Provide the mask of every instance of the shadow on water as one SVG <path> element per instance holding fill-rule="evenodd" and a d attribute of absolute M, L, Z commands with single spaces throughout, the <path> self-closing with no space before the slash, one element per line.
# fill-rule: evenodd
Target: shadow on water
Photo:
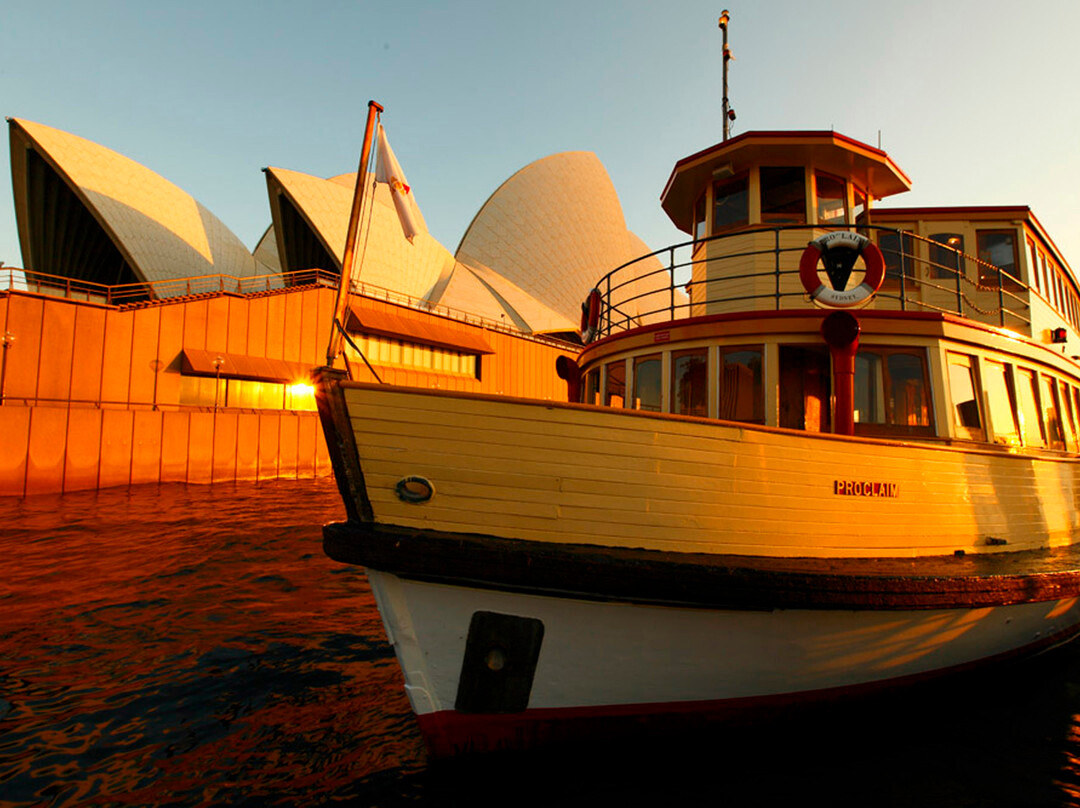
<path fill-rule="evenodd" d="M 0 556 L 5 562 L 0 602 L 0 805 L 293 805 L 578 806 L 724 802 L 739 805 L 798 803 L 967 806 L 1062 805 L 1080 801 L 1080 642 L 1030 660 L 850 703 L 817 706 L 749 723 L 712 725 L 675 736 L 627 735 L 605 743 L 429 764 L 363 572 L 331 562 L 321 551 L 320 523 L 342 517 L 340 500 L 331 480 L 204 487 L 173 486 L 0 501 Z"/>

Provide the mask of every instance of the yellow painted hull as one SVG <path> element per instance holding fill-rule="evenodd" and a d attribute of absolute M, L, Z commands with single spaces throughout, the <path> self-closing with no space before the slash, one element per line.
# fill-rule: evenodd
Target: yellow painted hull
<path fill-rule="evenodd" d="M 376 523 L 528 540 L 682 552 L 800 557 L 887 557 L 1011 551 L 1071 544 L 1076 533 L 1079 460 L 1049 454 L 1035 455 L 935 444 L 838 437 L 732 423 L 563 404 L 343 382 L 345 404 Z M 431 481 L 435 495 L 425 503 L 404 502 L 394 491 L 399 481 L 414 475 Z"/>

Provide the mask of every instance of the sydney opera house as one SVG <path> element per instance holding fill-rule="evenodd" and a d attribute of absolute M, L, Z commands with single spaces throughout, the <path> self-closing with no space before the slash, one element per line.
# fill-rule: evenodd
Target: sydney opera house
<path fill-rule="evenodd" d="M 201 203 L 148 168 L 86 139 L 29 120 L 9 119 L 13 193 L 23 267 L 0 267 L 0 435 L 0 496 L 69 491 L 154 482 L 208 482 L 320 476 L 331 472 L 309 385 L 311 368 L 323 364 L 356 175 L 346 174 L 326 179 L 283 168 L 265 168 L 270 226 L 252 251 Z M 597 276 L 649 250 L 626 226 L 618 197 L 604 168 L 593 153 L 572 152 L 548 156 L 521 169 L 492 192 L 452 253 L 425 231 L 420 210 L 413 211 L 422 232 L 405 238 L 386 185 L 378 184 L 365 221 L 360 275 L 352 290 L 346 329 L 382 381 L 395 384 L 564 399 L 567 388 L 554 371 L 557 356 L 576 353 L 580 305 Z M 374 378 L 350 347 L 354 376 Z"/>

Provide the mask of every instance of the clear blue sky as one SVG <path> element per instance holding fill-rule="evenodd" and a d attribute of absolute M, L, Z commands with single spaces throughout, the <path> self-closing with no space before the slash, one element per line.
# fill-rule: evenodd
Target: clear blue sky
<path fill-rule="evenodd" d="M 273 165 L 325 176 L 355 170 L 368 98 L 385 105 L 384 124 L 433 235 L 453 251 L 472 217 L 496 186 L 529 161 L 563 150 L 594 150 L 610 172 L 631 228 L 655 249 L 682 238 L 659 208 L 658 197 L 674 161 L 721 139 L 719 3 L 684 0 L 669 2 L 345 2 L 172 2 L 8 0 L 0 8 L 0 111 L 75 133 L 127 155 L 189 191 L 252 248 L 270 220 L 261 166 Z M 732 102 L 738 114 L 734 134 L 751 129 L 830 129 L 884 148 L 913 179 L 913 191 L 888 202 L 893 205 L 1029 204 L 1080 273 L 1080 63 L 1075 42 L 1080 26 L 1079 0 L 913 0 L 909 2 L 731 0 Z M 21 266 L 7 157 L 0 162 L 0 261 Z"/>

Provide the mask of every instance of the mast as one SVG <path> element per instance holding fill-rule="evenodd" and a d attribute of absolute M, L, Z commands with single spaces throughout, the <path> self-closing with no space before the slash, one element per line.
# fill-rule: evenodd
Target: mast
<path fill-rule="evenodd" d="M 340 331 L 344 329 L 346 311 L 350 292 L 356 242 L 371 150 L 376 119 L 384 108 L 372 99 L 368 105 L 368 110 L 365 131 L 343 257 L 339 285 L 327 354 L 327 366 L 331 368 L 341 351 L 342 336 Z"/>
<path fill-rule="evenodd" d="M 728 94 L 728 63 L 733 58 L 728 42 L 729 11 L 724 9 L 719 19 L 719 26 L 722 31 L 723 40 L 722 51 L 722 94 L 723 142 L 730 138 L 730 122 L 734 120 L 736 116 L 730 105 Z"/>

